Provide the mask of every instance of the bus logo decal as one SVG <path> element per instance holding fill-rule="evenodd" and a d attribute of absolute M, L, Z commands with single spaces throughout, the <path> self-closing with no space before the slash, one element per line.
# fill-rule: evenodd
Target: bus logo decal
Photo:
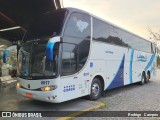
<path fill-rule="evenodd" d="M 137 56 L 137 61 L 146 62 L 147 60 L 147 56 L 141 55 L 141 54 Z"/>

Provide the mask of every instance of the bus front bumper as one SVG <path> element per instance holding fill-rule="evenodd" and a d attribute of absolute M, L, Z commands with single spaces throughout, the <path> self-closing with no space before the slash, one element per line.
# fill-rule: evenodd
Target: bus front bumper
<path fill-rule="evenodd" d="M 17 89 L 17 93 L 25 97 L 32 99 L 34 99 L 47 102 L 56 103 L 60 103 L 61 101 L 59 99 L 60 96 L 56 95 L 57 94 L 54 94 L 58 92 L 48 91 L 34 91 L 21 88 L 15 88 Z"/>

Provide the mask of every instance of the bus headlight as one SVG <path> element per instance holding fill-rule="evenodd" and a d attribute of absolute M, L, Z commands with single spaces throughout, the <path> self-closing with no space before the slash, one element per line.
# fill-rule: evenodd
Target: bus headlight
<path fill-rule="evenodd" d="M 21 87 L 20 83 L 17 82 L 16 84 L 16 88 L 20 88 Z"/>
<path fill-rule="evenodd" d="M 56 89 L 58 87 L 55 85 L 51 86 L 45 86 L 40 89 L 43 91 L 51 91 Z"/>

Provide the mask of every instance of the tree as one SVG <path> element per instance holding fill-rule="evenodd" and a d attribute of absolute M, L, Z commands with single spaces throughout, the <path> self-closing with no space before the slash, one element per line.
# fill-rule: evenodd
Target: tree
<path fill-rule="evenodd" d="M 148 27 L 148 31 L 150 34 L 150 39 L 155 40 L 153 41 L 157 46 L 158 48 L 158 41 L 160 44 L 160 31 L 159 33 L 157 32 L 153 32 L 151 28 Z M 160 57 L 158 54 L 157 59 L 157 67 L 160 66 Z M 160 54 L 159 52 L 160 50 L 160 48 L 157 49 L 159 49 L 158 52 Z"/>
<path fill-rule="evenodd" d="M 157 59 L 157 68 L 160 64 L 160 56 L 158 56 Z"/>
<path fill-rule="evenodd" d="M 159 33 L 157 32 L 153 32 L 151 28 L 148 27 L 148 31 L 150 35 L 150 39 L 155 40 L 153 41 L 157 46 L 158 42 L 160 42 L 160 31 Z"/>

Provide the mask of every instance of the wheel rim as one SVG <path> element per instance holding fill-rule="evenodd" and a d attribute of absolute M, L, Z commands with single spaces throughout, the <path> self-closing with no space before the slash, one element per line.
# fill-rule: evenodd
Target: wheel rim
<path fill-rule="evenodd" d="M 97 96 L 98 96 L 100 89 L 99 84 L 95 83 L 92 85 L 92 95 Z"/>

